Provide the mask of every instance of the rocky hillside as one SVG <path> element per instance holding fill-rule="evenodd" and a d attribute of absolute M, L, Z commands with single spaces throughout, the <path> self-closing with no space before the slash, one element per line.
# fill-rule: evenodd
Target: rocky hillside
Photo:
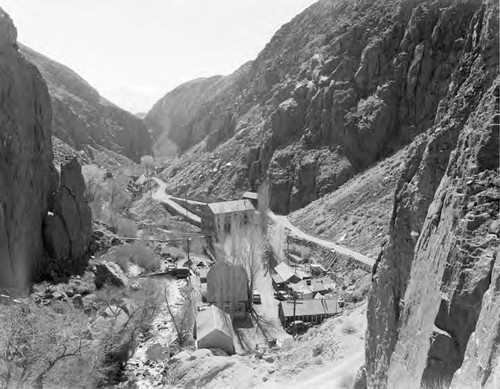
<path fill-rule="evenodd" d="M 149 134 L 142 120 L 103 98 L 96 90 L 77 74 L 69 68 L 46 57 L 23 45 L 19 45 L 21 54 L 29 61 L 38 67 L 48 85 L 53 109 L 53 134 L 70 146 L 78 150 L 85 150 L 92 158 L 92 148 L 105 148 L 124 155 L 137 162 L 142 155 L 151 154 L 151 142 Z"/>
<path fill-rule="evenodd" d="M 416 139 L 397 185 L 394 209 L 389 230 L 389 239 L 374 268 L 372 286 L 368 307 L 368 327 L 366 345 L 366 378 L 368 388 L 411 388 L 430 387 L 477 388 L 498 388 L 500 384 L 499 340 L 500 336 L 500 260 L 498 255 L 499 239 L 499 142 L 500 118 L 498 1 L 460 1 L 442 10 L 431 4 L 414 8 L 411 20 L 417 20 L 422 11 L 448 22 L 432 29 L 431 19 L 426 18 L 422 29 L 435 32 L 422 42 L 425 47 L 432 44 L 434 34 L 454 30 L 461 24 L 460 14 L 469 15 L 460 43 L 462 47 L 457 65 L 452 73 L 446 97 L 440 101 L 433 127 Z M 446 39 L 438 39 L 439 44 L 445 43 Z"/>
<path fill-rule="evenodd" d="M 474 13 L 481 5 L 480 1 L 444 1 L 378 0 L 372 1 L 320 0 L 281 28 L 254 61 L 247 64 L 230 76 L 180 87 L 163 98 L 147 116 L 154 118 L 157 137 L 165 133 L 186 152 L 164 174 L 171 184 L 171 190 L 198 196 L 226 197 L 239 195 L 242 190 L 253 189 L 268 176 L 271 188 L 271 207 L 282 214 L 301 208 L 339 187 L 352 177 L 410 142 L 433 125 L 441 100 L 445 97 L 462 56 L 470 21 Z M 201 89 L 196 102 L 189 103 L 194 90 Z M 196 108 L 188 111 L 179 108 L 191 104 Z M 175 116 L 175 130 L 169 119 Z"/>
<path fill-rule="evenodd" d="M 52 111 L 48 90 L 40 71 L 19 53 L 17 43 L 17 31 L 10 17 L 0 8 L 0 287 L 15 287 L 24 289 L 32 279 L 57 273 L 60 268 L 70 272 L 81 267 L 85 261 L 91 226 L 90 211 L 83 197 L 85 187 L 80 167 L 76 161 L 63 164 L 61 179 L 53 166 L 53 157 L 51 137 Z"/>

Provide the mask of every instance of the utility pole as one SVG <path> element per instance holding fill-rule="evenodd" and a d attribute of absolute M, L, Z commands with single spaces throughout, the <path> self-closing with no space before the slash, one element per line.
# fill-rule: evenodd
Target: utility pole
<path fill-rule="evenodd" d="M 288 232 L 286 236 L 287 249 L 286 256 L 288 266 L 289 264 L 289 235 Z"/>
<path fill-rule="evenodd" d="M 186 238 L 187 246 L 187 254 L 188 260 L 187 262 L 189 266 L 191 266 L 190 253 L 190 238 L 188 237 Z"/>

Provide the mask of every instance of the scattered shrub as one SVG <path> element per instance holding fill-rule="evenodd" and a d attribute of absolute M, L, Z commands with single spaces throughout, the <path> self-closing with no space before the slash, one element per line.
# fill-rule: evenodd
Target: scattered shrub
<path fill-rule="evenodd" d="M 322 225 L 321 225 L 317 227 L 315 231 L 315 234 L 319 235 L 326 231 L 326 226 Z"/>
<path fill-rule="evenodd" d="M 289 248 L 290 253 L 298 256 L 304 260 L 308 260 L 309 259 L 311 255 L 311 251 L 309 247 L 296 245 L 297 244 L 291 244 Z"/>
<path fill-rule="evenodd" d="M 348 334 L 349 335 L 353 334 L 357 332 L 357 329 L 355 325 L 352 321 L 348 320 L 346 320 L 342 325 L 341 329 L 344 334 Z"/>
<path fill-rule="evenodd" d="M 183 259 L 187 256 L 186 255 L 182 250 L 177 247 L 172 245 L 173 246 L 167 246 L 162 249 L 162 254 L 165 254 L 177 261 L 178 260 Z"/>
<path fill-rule="evenodd" d="M 134 263 L 148 271 L 155 271 L 159 269 L 161 265 L 160 259 L 156 257 L 153 251 L 146 246 L 143 242 L 137 241 L 130 244 L 124 244 L 115 248 L 110 255 L 110 259 L 121 267 L 126 272 L 130 263 Z"/>
<path fill-rule="evenodd" d="M 54 387 L 57 383 L 58 387 L 94 388 L 107 371 L 107 367 L 103 364 L 104 358 L 104 350 L 89 340 L 88 330 L 89 320 L 85 315 L 70 304 L 59 301 L 50 306 L 39 307 L 33 302 L 5 307 L 0 312 L 0 386 L 5 388 L 16 387 Z"/>

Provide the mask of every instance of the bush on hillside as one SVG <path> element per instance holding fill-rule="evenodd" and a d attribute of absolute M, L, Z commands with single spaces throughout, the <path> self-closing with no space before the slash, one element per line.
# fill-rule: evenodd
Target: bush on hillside
<path fill-rule="evenodd" d="M 56 384 L 60 387 L 95 388 L 102 377 L 107 373 L 107 368 L 103 363 L 105 357 L 103 349 L 93 343 L 89 337 L 89 318 L 70 304 L 57 301 L 56 305 L 39 307 L 33 302 L 5 307 L 0 312 L 0 387 L 10 388 L 17 387 L 27 387 L 40 388 L 44 386 L 51 387 Z"/>
<path fill-rule="evenodd" d="M 179 260 L 186 258 L 186 256 L 185 252 L 177 247 L 172 245 L 173 246 L 167 246 L 162 249 L 162 254 L 168 255 L 169 256 L 176 261 Z"/>
<path fill-rule="evenodd" d="M 126 272 L 130 263 L 134 263 L 148 271 L 155 271 L 159 269 L 161 265 L 160 259 L 156 257 L 155 253 L 142 242 L 136 241 L 137 242 L 124 244 L 115 248 L 110 255 L 110 260 L 116 263 Z"/>

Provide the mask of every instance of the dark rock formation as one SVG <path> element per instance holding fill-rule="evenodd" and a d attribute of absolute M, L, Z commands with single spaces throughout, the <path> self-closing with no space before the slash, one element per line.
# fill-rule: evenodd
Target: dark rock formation
<path fill-rule="evenodd" d="M 61 166 L 61 176 L 58 190 L 54 192 L 49 210 L 44 219 L 44 239 L 47 252 L 57 269 L 49 269 L 57 273 L 68 272 L 66 273 L 80 272 L 84 270 L 87 262 L 87 252 L 90 242 L 92 225 L 91 210 L 84 197 L 85 189 L 85 184 L 81 169 L 76 159 L 73 159 Z"/>
<path fill-rule="evenodd" d="M 97 288 L 101 288 L 103 286 L 107 283 L 120 287 L 128 285 L 128 280 L 127 278 L 121 269 L 116 263 L 107 261 L 100 261 L 96 266 L 95 277 L 94 282 Z"/>
<path fill-rule="evenodd" d="M 268 176 L 271 185 L 270 196 L 273 210 L 284 213 L 297 209 L 334 190 L 356 174 L 395 151 L 432 127 L 459 63 L 468 52 L 466 39 L 472 18 L 481 5 L 481 0 L 414 1 L 408 0 L 344 1 L 322 0 L 307 9 L 279 30 L 257 58 L 230 76 L 191 82 L 178 88 L 159 101 L 148 115 L 158 137 L 165 133 L 186 152 L 175 165 L 164 171 L 173 191 L 180 188 L 198 197 L 208 194 L 218 197 L 238 196 L 245 189 L 254 189 Z M 232 164 L 229 169 L 216 169 L 207 161 L 224 155 Z M 175 118 L 175 131 L 169 118 Z"/>
<path fill-rule="evenodd" d="M 38 69 L 19 54 L 16 39 L 18 35 L 10 17 L 0 9 L 0 200 L 0 287 L 25 289 L 31 281 L 47 276 L 55 276 L 81 269 L 85 264 L 91 225 L 90 211 L 83 197 L 85 186 L 79 165 L 75 160 L 62 167 L 60 188 L 58 184 L 59 176 L 53 165 L 53 156 L 51 138 L 52 113 L 49 93 L 43 78 Z M 63 258 L 71 261 L 60 262 Z"/>
<path fill-rule="evenodd" d="M 53 184 L 51 133 L 51 106 L 46 84 L 37 68 L 28 62 L 17 52 L 17 32 L 9 16 L 0 8 L 0 286 L 25 288 L 33 275 L 33 269 L 43 256 L 44 250 L 42 235 L 42 218 L 46 211 Z"/>
<path fill-rule="evenodd" d="M 96 90 L 77 74 L 65 66 L 44 56 L 25 46 L 20 45 L 20 51 L 25 58 L 37 66 L 45 79 L 49 88 L 53 109 L 53 135 L 77 150 L 85 150 L 87 146 L 97 148 L 102 147 L 124 155 L 138 163 L 142 155 L 151 154 L 151 140 L 148 132 L 142 120 L 103 98 Z"/>
<path fill-rule="evenodd" d="M 368 388 L 420 388 L 420 384 L 448 386 L 453 379 L 455 387 L 498 388 L 498 335 L 500 331 L 498 316 L 500 307 L 493 291 L 498 290 L 499 204 L 499 99 L 498 3 L 493 1 L 458 1 L 439 9 L 428 8 L 423 18 L 422 5 L 414 9 L 410 24 L 405 35 L 425 34 L 429 29 L 424 21 L 436 20 L 430 39 L 423 42 L 424 46 L 437 44 L 439 48 L 451 42 L 450 31 L 463 30 L 460 42 L 462 50 L 458 64 L 452 73 L 447 95 L 439 104 L 433 127 L 415 141 L 397 190 L 388 243 L 381 254 L 375 267 L 368 307 L 368 326 L 366 346 L 366 373 Z M 479 347 L 478 338 L 486 342 Z M 485 334 L 485 325 L 491 325 Z M 467 21 L 460 18 L 467 14 Z"/>

